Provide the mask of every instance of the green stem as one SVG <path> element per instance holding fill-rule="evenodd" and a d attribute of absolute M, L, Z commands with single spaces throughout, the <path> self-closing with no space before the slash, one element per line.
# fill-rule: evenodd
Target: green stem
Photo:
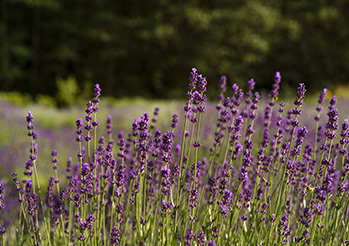
<path fill-rule="evenodd" d="M 185 117 L 184 128 L 182 136 L 181 152 L 180 156 L 179 173 L 177 181 L 177 188 L 176 203 L 176 207 L 179 203 L 180 191 L 180 182 L 182 171 L 183 166 L 183 162 L 185 147 L 185 139 L 186 139 L 185 135 L 188 121 L 188 116 L 189 118 L 188 112 Z"/>
<path fill-rule="evenodd" d="M 281 184 L 281 189 L 279 192 L 277 201 L 276 205 L 277 204 L 276 216 L 280 217 L 279 216 L 279 214 L 280 210 L 284 203 L 283 197 L 284 197 L 285 182 L 285 178 L 287 167 L 287 165 L 289 161 L 291 150 L 293 142 L 295 131 L 295 127 L 293 127 L 291 135 L 290 143 L 285 165 L 281 168 L 283 168 L 280 186 Z M 295 117 L 295 121 L 297 118 L 298 117 Z"/>
<path fill-rule="evenodd" d="M 240 182 L 238 189 L 234 198 L 233 213 L 230 217 L 229 224 L 228 228 L 230 229 L 229 233 L 229 238 L 233 238 L 232 237 L 231 235 L 237 232 L 238 226 L 237 222 L 238 220 L 239 211 L 237 207 L 238 200 L 241 192 L 242 186 L 242 184 L 244 183 Z M 232 226 L 233 228 L 233 230 L 231 230 Z"/>
<path fill-rule="evenodd" d="M 3 219 L 2 210 L 0 210 L 0 226 L 3 227 Z M 0 244 L 4 246 L 5 245 L 4 242 L 4 236 L 2 233 L 1 238 L 1 240 L 2 244 Z"/>
<path fill-rule="evenodd" d="M 38 195 L 39 203 L 42 213 L 44 221 L 45 228 L 46 234 L 48 240 L 49 246 L 51 246 L 50 234 L 49 229 L 48 230 L 49 225 L 47 225 L 47 222 L 44 210 L 43 205 L 41 194 L 41 192 L 40 183 L 36 166 L 36 160 L 34 160 L 33 163 L 35 180 L 37 185 L 38 191 Z M 32 135 L 31 139 L 32 147 L 32 152 L 34 155 L 34 139 Z M 38 222 L 38 213 L 36 213 L 36 224 L 39 225 Z M 35 194 L 35 184 L 33 184 L 33 190 Z"/>
<path fill-rule="evenodd" d="M 340 240 L 339 239 L 338 243 L 342 243 L 344 239 L 344 237 L 349 228 L 349 219 L 347 218 L 346 217 L 346 221 L 345 225 L 343 225 L 341 233 Z M 346 211 L 348 209 L 349 201 L 349 197 L 348 195 L 346 203 L 344 207 L 344 209 L 342 213 L 343 215 L 345 210 Z"/>
<path fill-rule="evenodd" d="M 129 187 L 127 201 L 127 206 L 125 216 L 125 222 L 124 226 L 122 230 L 121 237 L 121 245 L 124 245 L 125 240 L 127 239 L 125 234 L 125 230 L 127 233 L 128 224 L 127 220 L 129 215 L 129 213 L 131 209 L 131 204 L 129 204 L 129 201 L 131 196 L 132 190 L 133 185 L 134 187 L 134 180 L 132 179 Z"/>

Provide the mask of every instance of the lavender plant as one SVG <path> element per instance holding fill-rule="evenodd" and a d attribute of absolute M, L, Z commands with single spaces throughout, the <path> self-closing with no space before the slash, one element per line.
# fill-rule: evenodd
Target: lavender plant
<path fill-rule="evenodd" d="M 279 71 L 275 74 L 273 87 L 268 98 L 261 98 L 260 94 L 254 91 L 255 82 L 252 78 L 247 84 L 248 90 L 245 94 L 235 83 L 228 91 L 226 76 L 221 78 L 220 93 L 217 106 L 217 118 L 212 135 L 202 133 L 208 118 L 212 118 L 212 114 L 205 118 L 207 103 L 206 93 L 207 79 L 193 67 L 191 74 L 186 104 L 181 118 L 177 112 L 168 123 L 168 131 L 162 131 L 158 128 L 160 108 L 156 106 L 152 119 L 147 112 L 135 119 L 129 134 L 113 132 L 113 118 L 109 115 L 105 123 L 105 130 L 101 129 L 99 110 L 101 90 L 98 84 L 94 87 L 94 97 L 87 105 L 85 118 L 76 119 L 76 157 L 70 157 L 67 162 L 65 178 L 57 171 L 63 169 L 56 150 L 52 150 L 52 170 L 46 170 L 47 177 L 39 177 L 37 133 L 34 126 L 34 117 L 30 111 L 26 117 L 28 134 L 30 139 L 29 158 L 25 165 L 24 178 L 20 179 L 16 172 L 12 174 L 13 185 L 18 197 L 18 217 L 5 227 L 2 215 L 5 207 L 3 196 L 6 186 L 0 180 L 0 233 L 2 245 L 281 245 L 347 245 L 349 236 L 349 187 L 348 183 L 349 167 L 348 145 L 349 141 L 349 125 L 347 119 L 340 123 L 336 97 L 330 100 L 327 113 L 328 121 L 321 120 L 326 93 L 326 88 L 322 92 L 313 113 L 315 118 L 314 134 L 301 121 L 306 90 L 304 83 L 298 86 L 293 107 L 282 102 L 277 105 L 281 79 Z M 41 179 L 47 179 L 47 188 L 41 185 Z"/>

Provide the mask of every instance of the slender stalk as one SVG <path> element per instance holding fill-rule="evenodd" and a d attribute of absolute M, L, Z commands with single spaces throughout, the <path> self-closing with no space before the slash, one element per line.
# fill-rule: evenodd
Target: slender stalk
<path fill-rule="evenodd" d="M 287 155 L 285 166 L 283 166 L 282 175 L 280 179 L 281 183 L 280 181 L 281 188 L 278 194 L 277 203 L 276 201 L 277 207 L 277 211 L 276 215 L 279 216 L 279 214 L 280 210 L 284 203 L 283 196 L 284 198 L 285 181 L 286 167 L 289 161 L 291 150 L 293 142 L 295 131 L 295 127 L 292 128 L 290 143 Z"/>
<path fill-rule="evenodd" d="M 0 226 L 2 229 L 3 225 L 3 217 L 2 210 L 0 210 Z M 2 244 L 0 245 L 5 245 L 4 240 L 4 235 L 1 235 L 1 242 Z"/>
<path fill-rule="evenodd" d="M 189 116 L 187 112 L 185 116 L 184 127 L 182 137 L 181 151 L 180 158 L 179 169 L 179 173 L 177 181 L 177 189 L 176 202 L 177 206 L 179 204 L 180 188 L 181 190 L 180 183 L 181 175 L 183 167 L 183 162 L 185 147 L 185 143 L 186 137 L 185 137 L 187 125 L 188 123 L 188 118 Z"/>
<path fill-rule="evenodd" d="M 51 246 L 50 233 L 48 227 L 49 229 L 49 224 L 48 226 L 46 218 L 46 214 L 44 211 L 41 192 L 40 183 L 36 166 L 36 160 L 33 160 L 34 177 L 35 181 L 33 184 L 33 190 L 35 194 L 35 183 L 36 183 L 38 189 L 38 193 L 39 205 L 41 209 L 43 217 L 45 227 L 46 235 L 48 240 L 49 246 Z M 34 156 L 34 139 L 32 135 L 31 138 L 31 140 L 32 152 Z M 38 225 L 38 215 L 36 212 L 36 225 Z M 33 228 L 35 228 L 34 226 Z"/>

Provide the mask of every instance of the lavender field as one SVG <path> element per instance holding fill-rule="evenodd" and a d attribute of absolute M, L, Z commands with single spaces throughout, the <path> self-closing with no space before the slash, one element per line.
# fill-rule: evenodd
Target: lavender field
<path fill-rule="evenodd" d="M 188 92 L 181 101 L 167 101 L 125 100 L 116 104 L 103 101 L 103 89 L 97 84 L 94 89 L 94 95 L 84 108 L 56 109 L 37 105 L 19 107 L 4 101 L 0 102 L 0 122 L 2 126 L 0 133 L 0 245 L 260 245 L 347 245 L 349 241 L 349 158 L 348 154 L 349 130 L 347 100 L 333 96 L 324 88 L 316 98 L 307 96 L 305 83 L 289 92 L 290 98 L 278 98 L 282 85 L 280 72 L 275 73 L 271 92 L 261 94 L 255 91 L 255 83 L 253 79 L 239 86 L 221 77 L 220 95 L 208 101 L 206 93 L 211 87 L 203 75 L 192 69 L 188 83 Z"/>

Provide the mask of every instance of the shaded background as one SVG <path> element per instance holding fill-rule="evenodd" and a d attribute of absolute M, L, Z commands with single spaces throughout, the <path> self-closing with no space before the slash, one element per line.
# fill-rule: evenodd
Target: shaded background
<path fill-rule="evenodd" d="M 348 82 L 349 50 L 349 0 L 246 0 L 212 0 L 206 1 L 184 0 L 179 1 L 159 0 L 129 0 L 125 1 L 105 0 L 1 0 L 0 39 L 0 90 L 27 93 L 36 100 L 39 95 L 46 95 L 59 100 L 58 87 L 68 87 L 74 91 L 73 96 L 83 94 L 83 87 L 90 91 L 92 83 L 100 83 L 104 96 L 123 97 L 139 95 L 150 98 L 183 98 L 186 91 L 190 69 L 195 66 L 209 80 L 209 93 L 216 96 L 220 75 L 226 75 L 229 81 L 238 83 L 242 88 L 251 77 L 255 79 L 256 87 L 270 89 L 275 71 L 280 71 L 283 77 L 283 87 L 295 88 L 298 83 L 305 82 L 309 91 L 318 91 L 324 87 L 332 88 Z M 64 99 L 60 104 L 68 104 L 69 99 Z"/>

